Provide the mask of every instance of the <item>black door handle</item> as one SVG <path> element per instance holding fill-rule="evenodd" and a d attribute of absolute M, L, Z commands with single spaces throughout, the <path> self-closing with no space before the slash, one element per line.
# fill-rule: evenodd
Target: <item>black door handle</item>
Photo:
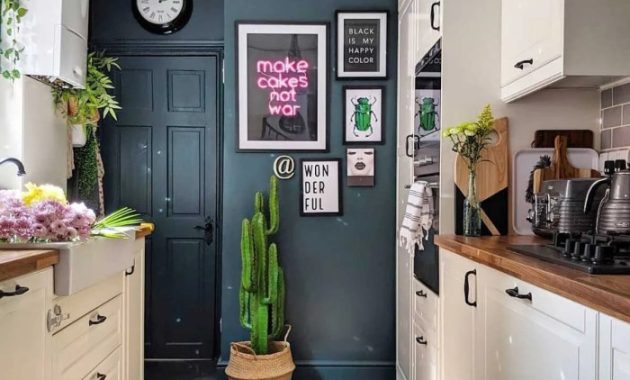
<path fill-rule="evenodd" d="M 513 66 L 516 68 L 522 70 L 524 69 L 524 65 L 527 64 L 528 64 L 532 65 L 534 61 L 533 58 L 529 58 L 531 59 L 526 59 L 518 62 Z"/>
<path fill-rule="evenodd" d="M 469 279 L 471 275 L 475 275 L 476 277 L 476 270 L 472 270 L 467 272 L 466 272 L 465 276 L 464 289 L 465 303 L 470 306 L 476 307 L 477 305 L 476 299 L 474 302 L 469 301 L 469 297 L 470 287 Z"/>
<path fill-rule="evenodd" d="M 421 337 L 416 337 L 416 342 L 419 344 L 423 345 L 427 345 L 428 342 L 425 340 L 423 336 L 419 336 Z"/>
<path fill-rule="evenodd" d="M 134 262 L 130 269 L 126 270 L 125 272 L 125 276 L 130 276 L 134 274 L 135 270 L 135 260 L 134 258 Z"/>
<path fill-rule="evenodd" d="M 411 134 L 406 137 L 406 147 L 405 145 L 406 154 L 408 157 L 413 158 L 415 151 L 416 150 L 418 146 L 420 141 L 419 136 L 418 136 L 414 134 Z M 414 148 L 413 149 L 410 154 L 410 147 Z M 412 139 L 413 143 L 410 142 Z"/>
<path fill-rule="evenodd" d="M 97 373 L 96 375 L 96 379 L 99 380 L 104 380 L 108 377 L 107 376 L 106 374 Z"/>
<path fill-rule="evenodd" d="M 434 23 L 436 13 L 435 10 L 436 7 L 440 6 L 440 1 L 436 2 L 431 5 L 430 18 L 430 24 L 432 29 L 438 31 L 440 30 L 440 26 L 435 26 Z"/>
<path fill-rule="evenodd" d="M 5 292 L 0 290 L 0 299 L 4 297 L 10 297 L 22 295 L 29 291 L 29 288 L 18 285 L 16 285 L 15 290 L 16 291 L 10 292 Z"/>
<path fill-rule="evenodd" d="M 515 288 L 507 289 L 505 290 L 506 294 L 507 294 L 511 297 L 521 299 L 526 299 L 530 301 L 532 301 L 532 294 L 531 292 L 526 294 L 520 294 L 519 291 L 518 287 L 513 287 Z"/>
<path fill-rule="evenodd" d="M 90 319 L 89 322 L 89 326 L 102 324 L 103 323 L 107 320 L 107 317 L 99 314 L 97 314 L 95 320 Z"/>
<path fill-rule="evenodd" d="M 213 243 L 214 235 L 214 231 L 213 220 L 209 217 L 207 218 L 206 218 L 204 226 L 200 226 L 198 225 L 193 228 L 196 230 L 200 230 L 204 231 L 204 239 L 207 245 L 211 245 Z"/>
<path fill-rule="evenodd" d="M 427 298 L 427 293 L 425 293 L 425 292 L 421 290 L 416 292 L 416 295 L 420 297 Z"/>

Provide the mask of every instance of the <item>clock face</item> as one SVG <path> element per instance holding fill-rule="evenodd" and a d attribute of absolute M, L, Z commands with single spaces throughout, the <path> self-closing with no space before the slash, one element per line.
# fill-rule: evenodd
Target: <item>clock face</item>
<path fill-rule="evenodd" d="M 184 9 L 184 0 L 136 0 L 137 11 L 141 18 L 147 21 L 149 24 L 160 25 L 170 24 L 179 17 Z"/>

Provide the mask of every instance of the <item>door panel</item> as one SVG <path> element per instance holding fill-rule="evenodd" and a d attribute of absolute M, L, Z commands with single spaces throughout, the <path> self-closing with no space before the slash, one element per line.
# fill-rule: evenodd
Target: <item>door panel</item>
<path fill-rule="evenodd" d="M 216 242 L 207 239 L 214 234 L 203 231 L 208 221 L 214 229 L 217 218 L 217 195 L 218 134 L 220 90 L 220 54 L 193 57 L 127 56 L 120 59 L 122 70 L 113 74 L 122 109 L 118 115 L 118 123 L 108 121 L 102 130 L 104 158 L 106 166 L 106 208 L 110 210 L 123 206 L 135 207 L 146 219 L 156 223 L 156 231 L 148 241 L 146 279 L 146 358 L 211 358 L 215 356 Z"/>

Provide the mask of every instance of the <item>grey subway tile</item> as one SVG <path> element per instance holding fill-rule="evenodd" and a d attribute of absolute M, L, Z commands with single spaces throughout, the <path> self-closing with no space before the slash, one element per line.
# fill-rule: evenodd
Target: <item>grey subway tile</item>
<path fill-rule="evenodd" d="M 612 88 L 613 92 L 612 95 L 613 105 L 616 105 L 630 102 L 630 83 L 622 85 Z"/>
<path fill-rule="evenodd" d="M 612 148 L 630 147 L 630 127 L 627 126 L 625 127 L 616 128 L 612 130 Z"/>
<path fill-rule="evenodd" d="M 607 128 L 619 126 L 621 125 L 622 117 L 622 106 L 617 106 L 615 107 L 609 108 L 602 111 L 602 127 Z"/>
<path fill-rule="evenodd" d="M 606 108 L 612 106 L 612 89 L 608 89 L 601 91 L 600 95 L 601 99 L 601 109 Z"/>
<path fill-rule="evenodd" d="M 606 149 L 610 149 L 612 145 L 612 134 L 611 129 L 606 129 L 601 132 L 601 148 L 602 150 Z"/>

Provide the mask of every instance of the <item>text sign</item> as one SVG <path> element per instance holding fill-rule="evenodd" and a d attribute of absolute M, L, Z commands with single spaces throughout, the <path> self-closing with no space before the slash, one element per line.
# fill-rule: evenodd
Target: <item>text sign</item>
<path fill-rule="evenodd" d="M 301 161 L 301 215 L 305 216 L 312 215 L 341 215 L 342 211 L 341 190 L 340 159 L 318 160 L 307 160 L 305 159 Z"/>
<path fill-rule="evenodd" d="M 343 27 L 344 39 L 343 45 L 344 57 L 343 67 L 345 72 L 370 72 L 377 71 L 379 67 L 380 45 L 380 19 L 346 19 Z"/>
<path fill-rule="evenodd" d="M 268 109 L 269 115 L 276 116 L 297 116 L 301 107 L 297 98 L 297 89 L 306 90 L 309 86 L 308 74 L 309 64 L 305 59 L 294 59 L 287 57 L 276 61 L 264 60 L 259 60 L 256 65 L 257 77 L 257 86 L 261 89 L 269 91 L 268 100 Z"/>

